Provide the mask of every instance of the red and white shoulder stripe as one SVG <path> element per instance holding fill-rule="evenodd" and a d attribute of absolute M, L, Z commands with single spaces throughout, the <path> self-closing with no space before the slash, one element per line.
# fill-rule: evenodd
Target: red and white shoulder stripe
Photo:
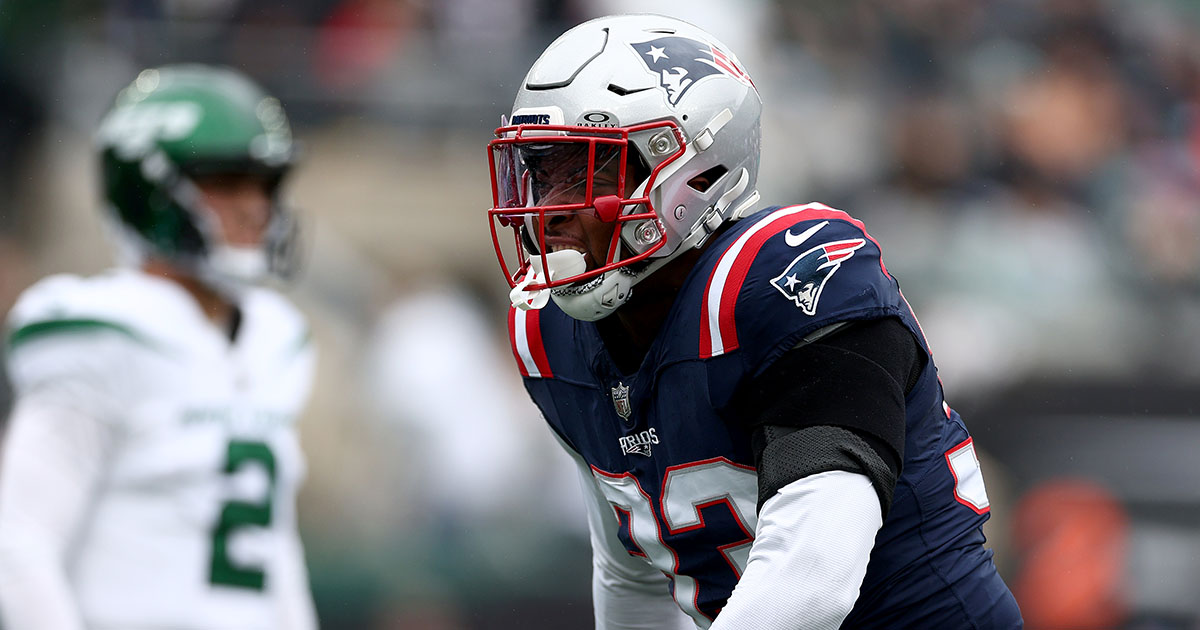
<path fill-rule="evenodd" d="M 717 357 L 738 348 L 735 315 L 736 302 L 754 260 L 767 240 L 803 220 L 825 219 L 846 221 L 856 226 L 878 247 L 878 243 L 866 232 L 864 224 L 846 213 L 818 203 L 780 208 L 759 220 L 726 248 L 713 268 L 707 283 L 703 299 L 699 347 L 701 358 Z M 880 264 L 884 274 L 890 277 L 881 259 Z"/>
<path fill-rule="evenodd" d="M 549 378 L 553 376 L 541 334 L 539 310 L 526 310 L 510 307 L 508 314 L 508 325 L 511 348 L 522 376 L 537 378 Z"/>

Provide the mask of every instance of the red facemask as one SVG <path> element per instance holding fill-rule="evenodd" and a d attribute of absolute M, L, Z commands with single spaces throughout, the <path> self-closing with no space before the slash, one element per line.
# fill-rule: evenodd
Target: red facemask
<path fill-rule="evenodd" d="M 604 256 L 585 269 L 560 277 L 539 273 L 524 288 L 530 292 L 586 281 L 618 268 L 628 266 L 650 257 L 664 245 L 665 237 L 649 194 L 661 169 L 682 155 L 684 143 L 681 130 L 670 120 L 628 127 L 599 129 L 592 127 L 556 125 L 523 125 L 499 127 L 494 140 L 489 144 L 493 205 L 489 212 L 493 242 L 501 266 L 510 285 L 514 287 L 534 269 L 548 270 L 547 227 L 557 215 L 588 215 L 614 227 Z M 651 170 L 645 167 L 632 145 L 631 134 L 660 128 L 674 134 L 678 149 Z M 654 243 L 636 255 L 621 246 L 622 228 L 632 222 L 640 222 L 644 241 Z M 512 231 L 512 246 L 505 246 L 499 236 L 506 227 Z M 641 196 L 626 196 L 639 188 Z M 531 265 L 531 258 L 541 258 L 538 265 Z"/>

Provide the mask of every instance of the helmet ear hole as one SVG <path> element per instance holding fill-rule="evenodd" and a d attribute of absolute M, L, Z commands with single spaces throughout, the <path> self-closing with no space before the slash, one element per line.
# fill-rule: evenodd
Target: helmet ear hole
<path fill-rule="evenodd" d="M 698 192 L 704 193 L 729 170 L 724 165 L 717 165 L 695 176 L 688 181 L 687 185 Z"/>

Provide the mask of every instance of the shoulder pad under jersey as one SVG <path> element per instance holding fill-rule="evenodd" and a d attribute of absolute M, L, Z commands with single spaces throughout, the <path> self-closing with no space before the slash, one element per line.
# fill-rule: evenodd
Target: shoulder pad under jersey
<path fill-rule="evenodd" d="M 723 249 L 711 263 L 701 302 L 699 357 L 712 358 L 738 351 L 744 354 L 743 363 L 756 373 L 808 333 L 840 321 L 895 315 L 903 308 L 899 288 L 882 261 L 880 248 L 861 222 L 843 212 L 817 203 L 766 209 L 744 219 L 720 245 Z"/>
<path fill-rule="evenodd" d="M 34 340 L 65 335 L 118 335 L 133 343 L 151 346 L 155 344 L 156 330 L 155 318 L 161 318 L 163 314 L 145 288 L 145 277 L 131 272 L 114 271 L 88 278 L 65 274 L 50 276 L 36 283 L 24 291 L 10 312 L 7 323 L 6 341 L 10 350 L 19 348 Z"/>

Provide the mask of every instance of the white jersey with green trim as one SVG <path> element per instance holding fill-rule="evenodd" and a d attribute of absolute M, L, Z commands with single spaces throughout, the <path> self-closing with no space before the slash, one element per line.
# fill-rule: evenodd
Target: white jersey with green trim
<path fill-rule="evenodd" d="M 70 525 L 71 535 L 62 555 L 63 570 L 82 623 L 88 628 L 236 628 L 240 630 L 291 627 L 279 599 L 299 596 L 311 607 L 296 528 L 295 497 L 306 468 L 294 426 L 310 391 L 315 357 L 305 319 L 285 298 L 267 289 L 250 289 L 240 302 L 240 323 L 234 340 L 205 317 L 196 301 L 176 283 L 135 270 L 119 269 L 93 277 L 53 276 L 26 290 L 9 316 L 9 367 L 16 395 L 15 421 L 27 406 L 63 412 L 40 413 L 40 417 L 84 417 L 101 429 L 101 462 L 84 506 Z"/>

